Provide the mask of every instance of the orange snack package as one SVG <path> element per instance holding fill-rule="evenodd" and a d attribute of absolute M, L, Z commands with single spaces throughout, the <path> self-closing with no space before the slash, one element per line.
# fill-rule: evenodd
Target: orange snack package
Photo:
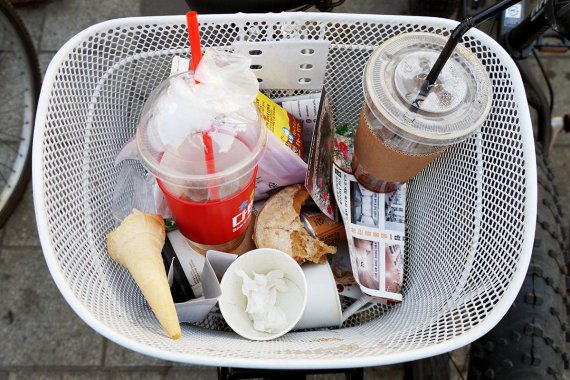
<path fill-rule="evenodd" d="M 303 124 L 296 118 L 290 114 L 283 108 L 262 93 L 260 91 L 255 100 L 257 106 L 266 124 L 267 128 L 301 158 L 303 157 L 303 143 L 302 139 L 303 135 Z"/>

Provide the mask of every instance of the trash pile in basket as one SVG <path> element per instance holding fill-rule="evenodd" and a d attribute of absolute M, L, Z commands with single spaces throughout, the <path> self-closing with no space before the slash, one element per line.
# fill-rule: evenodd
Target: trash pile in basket
<path fill-rule="evenodd" d="M 128 269 L 168 335 L 175 340 L 181 336 L 179 322 L 200 322 L 218 305 L 223 318 L 234 331 L 247 339 L 264 340 L 276 338 L 291 330 L 337 326 L 368 302 L 401 302 L 403 282 L 406 183 L 451 145 L 464 139 L 479 128 L 489 111 L 491 96 L 489 79 L 475 55 L 459 46 L 454 57 L 445 65 L 432 92 L 421 102 L 421 112 L 412 108 L 424 77 L 437 58 L 446 39 L 429 33 L 409 33 L 387 40 L 371 54 L 364 73 L 364 105 L 358 125 L 335 125 L 325 91 L 273 100 L 262 94 L 248 58 L 211 49 L 202 57 L 194 14 L 188 16 L 193 61 L 177 57 L 172 62 L 172 74 L 153 91 L 144 107 L 135 137 L 117 154 L 116 164 L 122 167 L 113 198 L 113 214 L 120 224 L 107 238 L 109 256 Z M 340 295 L 356 299 L 350 307 L 341 310 Z"/>

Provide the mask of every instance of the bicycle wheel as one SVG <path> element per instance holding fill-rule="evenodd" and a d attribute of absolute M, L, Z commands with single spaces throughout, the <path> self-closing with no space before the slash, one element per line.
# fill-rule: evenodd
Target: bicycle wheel
<path fill-rule="evenodd" d="M 471 344 L 469 359 L 468 380 L 495 379 L 515 380 L 524 379 L 562 379 L 564 370 L 568 365 L 568 356 L 565 349 L 566 337 L 565 333 L 568 329 L 566 308 L 569 300 L 566 291 L 567 264 L 569 260 L 566 232 L 561 227 L 561 209 L 557 200 L 557 193 L 552 183 L 554 175 L 549 168 L 540 147 L 537 147 L 538 201 L 538 211 L 533 254 L 525 280 L 511 308 L 497 326 L 484 336 Z M 441 355 L 405 364 L 407 380 L 424 379 L 434 379 L 441 380 L 450 378 L 450 368 L 453 374 L 456 370 L 450 367 L 446 355 Z"/>
<path fill-rule="evenodd" d="M 37 56 L 29 35 L 23 23 L 12 6 L 4 0 L 0 0 L 0 228 L 4 225 L 22 196 L 31 174 L 31 151 L 35 113 L 41 85 L 41 78 Z"/>
<path fill-rule="evenodd" d="M 561 209 L 557 200 L 557 193 L 552 183 L 553 176 L 539 148 L 537 148 L 538 198 L 538 211 L 533 253 L 527 274 L 520 291 L 511 308 L 496 327 L 471 345 L 471 351 L 469 369 L 469 379 L 563 379 L 564 368 L 568 366 L 568 356 L 566 352 L 566 331 L 568 331 L 566 305 L 569 299 L 566 295 L 566 282 L 568 254 L 566 234 L 561 225 Z"/>

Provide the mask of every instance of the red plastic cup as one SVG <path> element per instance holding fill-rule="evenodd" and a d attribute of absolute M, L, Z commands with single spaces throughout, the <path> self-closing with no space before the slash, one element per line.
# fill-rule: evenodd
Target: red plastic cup
<path fill-rule="evenodd" d="M 176 196 L 170 192 L 161 181 L 157 179 L 158 184 L 164 194 L 177 226 L 181 233 L 200 248 L 206 249 L 214 246 L 218 247 L 223 245 L 238 246 L 250 222 L 252 212 L 257 166 L 247 185 L 240 191 L 228 197 L 222 199 L 200 202 L 196 202 Z"/>
<path fill-rule="evenodd" d="M 266 144 L 267 129 L 253 102 L 249 106 L 232 113 L 213 113 L 206 103 L 199 99 L 183 96 L 185 91 L 192 92 L 192 86 L 201 86 L 194 81 L 192 71 L 169 77 L 153 91 L 143 110 L 137 131 L 136 139 L 139 156 L 147 169 L 156 177 L 157 182 L 165 197 L 179 230 L 193 245 L 203 250 L 214 249 L 229 251 L 241 243 L 250 221 L 257 170 L 257 161 Z"/>

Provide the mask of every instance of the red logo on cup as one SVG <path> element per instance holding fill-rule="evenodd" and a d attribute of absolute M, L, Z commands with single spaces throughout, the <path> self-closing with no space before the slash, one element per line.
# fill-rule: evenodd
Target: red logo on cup
<path fill-rule="evenodd" d="M 244 225 L 247 226 L 247 224 L 250 219 L 253 208 L 253 200 L 254 192 L 252 191 L 251 195 L 249 200 L 244 200 L 239 207 L 239 213 L 232 218 L 232 226 L 234 232 L 242 228 Z"/>
<path fill-rule="evenodd" d="M 215 245 L 224 244 L 238 238 L 247 228 L 252 215 L 255 183 L 257 169 L 254 169 L 252 177 L 248 184 L 244 189 L 229 197 L 217 200 L 204 202 L 196 202 L 176 197 L 166 189 L 163 183 L 157 179 L 158 184 L 164 194 L 175 221 L 181 233 L 187 238 L 193 242 L 206 245 Z"/>

